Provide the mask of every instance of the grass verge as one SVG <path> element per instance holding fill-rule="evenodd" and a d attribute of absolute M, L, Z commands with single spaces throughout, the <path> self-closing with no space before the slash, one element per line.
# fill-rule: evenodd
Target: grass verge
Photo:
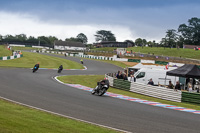
<path fill-rule="evenodd" d="M 200 50 L 196 51 L 192 49 L 188 49 L 178 48 L 180 49 L 175 48 L 171 48 L 157 47 L 142 47 L 144 48 L 140 47 L 129 47 L 131 48 L 127 48 L 127 51 L 137 52 L 149 54 L 160 55 L 172 57 L 179 57 L 181 56 L 183 58 L 200 59 Z M 115 47 L 111 48 L 97 48 L 91 50 L 104 51 L 112 51 L 117 48 Z"/>
<path fill-rule="evenodd" d="M 12 50 L 41 50 L 43 48 L 39 48 L 29 47 L 22 47 L 16 46 L 12 46 Z"/>
<path fill-rule="evenodd" d="M 8 50 L 5 46 L 6 45 L 0 45 L 0 57 L 5 56 L 11 56 L 12 55 L 12 51 Z"/>
<path fill-rule="evenodd" d="M 40 68 L 56 68 L 56 69 L 62 64 L 64 69 L 83 69 L 84 67 L 80 64 L 76 62 L 71 61 L 64 59 L 50 56 L 38 54 L 39 53 L 22 52 L 24 57 L 16 59 L 10 60 L 4 60 L 6 61 L 1 60 L 0 63 L 0 67 L 16 67 L 31 68 L 37 63 L 39 62 L 40 64 Z"/>
<path fill-rule="evenodd" d="M 111 87 L 107 90 L 110 92 L 124 95 L 136 98 L 138 98 L 151 101 L 160 102 L 160 103 L 174 105 L 187 108 L 198 110 L 200 110 L 200 106 L 195 104 L 183 103 L 174 102 L 160 99 L 155 98 L 139 94 L 127 91 L 116 89 Z M 104 78 L 104 75 L 86 75 L 88 76 L 82 75 L 75 76 L 70 75 L 72 76 L 64 76 L 58 77 L 58 79 L 65 83 L 78 84 L 80 84 L 89 87 L 94 88 L 96 85 L 97 81 L 98 81 Z"/>
<path fill-rule="evenodd" d="M 8 102 L 4 100 L 0 99 L 0 132 L 3 133 L 26 133 L 24 132 L 33 133 L 86 133 L 90 132 L 103 133 L 113 133 L 117 131 L 115 131 L 97 126 L 90 124 L 62 117 L 44 112 L 38 110 L 32 109 L 19 105 Z"/>

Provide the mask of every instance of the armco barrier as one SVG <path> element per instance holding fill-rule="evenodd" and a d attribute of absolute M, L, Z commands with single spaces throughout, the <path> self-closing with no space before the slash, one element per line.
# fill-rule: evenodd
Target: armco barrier
<path fill-rule="evenodd" d="M 141 62 L 140 59 L 128 59 L 128 62 L 135 62 L 140 63 Z"/>
<path fill-rule="evenodd" d="M 114 79 L 113 86 L 115 88 L 116 88 L 129 91 L 130 90 L 130 86 L 131 82 L 126 80 L 120 79 Z"/>
<path fill-rule="evenodd" d="M 115 79 L 115 74 L 114 73 L 110 73 L 105 75 L 107 77 L 108 77 L 110 83 L 110 87 L 111 86 L 118 89 L 129 91 L 136 93 L 161 99 L 166 100 L 178 102 L 181 102 L 182 92 L 180 91 L 175 91 L 172 89 L 165 88 L 156 86 L 147 85 L 140 83 L 134 82 L 130 82 L 126 80 L 125 81 L 122 79 Z"/>
<path fill-rule="evenodd" d="M 155 64 L 166 65 L 168 64 L 168 62 L 160 61 L 155 61 Z"/>
<path fill-rule="evenodd" d="M 131 85 L 130 91 L 141 94 L 157 98 L 171 101 L 180 102 L 181 102 L 181 91 L 174 91 L 173 89 L 165 88 L 156 86 L 141 84 L 143 83 L 132 82 Z"/>
<path fill-rule="evenodd" d="M 182 97 L 181 101 L 184 102 L 192 103 L 199 104 L 200 104 L 200 94 L 198 93 L 182 92 Z"/>

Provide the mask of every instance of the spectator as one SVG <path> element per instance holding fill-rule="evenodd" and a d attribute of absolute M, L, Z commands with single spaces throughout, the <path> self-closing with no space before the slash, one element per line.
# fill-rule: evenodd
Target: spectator
<path fill-rule="evenodd" d="M 116 73 L 116 78 L 120 79 L 119 78 L 119 76 L 120 72 L 119 70 L 117 74 Z"/>
<path fill-rule="evenodd" d="M 169 83 L 168 87 L 169 89 L 173 89 L 174 87 L 174 86 L 170 80 Z"/>
<path fill-rule="evenodd" d="M 154 83 L 152 79 L 153 78 L 151 78 L 148 83 L 148 85 L 154 85 Z"/>
<path fill-rule="evenodd" d="M 131 75 L 129 79 L 130 82 L 135 82 L 135 80 L 134 75 Z"/>
<path fill-rule="evenodd" d="M 177 81 L 175 86 L 175 90 L 181 90 L 181 87 L 179 81 Z"/>
<path fill-rule="evenodd" d="M 121 71 L 118 71 L 118 73 L 116 77 L 119 79 L 123 79 L 123 76 Z"/>
<path fill-rule="evenodd" d="M 188 91 L 191 92 L 192 92 L 193 88 L 192 90 L 193 84 L 192 86 L 193 81 L 190 77 L 190 80 L 187 85 L 188 87 Z"/>
<path fill-rule="evenodd" d="M 123 74 L 123 79 L 126 80 L 128 80 L 126 73 Z"/>

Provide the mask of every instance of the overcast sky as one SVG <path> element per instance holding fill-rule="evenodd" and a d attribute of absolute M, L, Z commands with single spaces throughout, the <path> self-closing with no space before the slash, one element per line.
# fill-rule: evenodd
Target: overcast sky
<path fill-rule="evenodd" d="M 186 25 L 189 18 L 196 17 L 200 18 L 200 0 L 0 0 L 0 35 L 5 35 L 9 34 L 13 35 L 25 33 L 28 36 L 55 36 L 59 39 L 65 40 L 65 38 L 76 37 L 80 33 L 84 33 L 88 38 L 88 42 L 91 43 L 95 42 L 94 34 L 99 30 L 108 30 L 115 34 L 117 41 L 131 40 L 136 41 L 134 40 L 140 37 L 151 41 L 155 40 L 158 42 L 165 36 L 165 32 L 169 29 L 177 29 L 179 25 L 185 23 Z"/>

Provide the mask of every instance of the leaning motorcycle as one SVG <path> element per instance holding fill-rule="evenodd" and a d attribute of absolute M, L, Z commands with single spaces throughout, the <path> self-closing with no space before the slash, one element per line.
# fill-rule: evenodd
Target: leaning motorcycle
<path fill-rule="evenodd" d="M 96 84 L 98 85 L 93 89 L 91 93 L 94 94 L 98 94 L 96 95 L 103 96 L 101 95 L 105 94 L 109 87 L 107 86 L 109 85 L 103 84 L 105 85 L 100 85 Z"/>
<path fill-rule="evenodd" d="M 58 71 L 58 73 L 62 73 L 60 72 L 64 69 L 59 68 Z"/>
<path fill-rule="evenodd" d="M 38 69 L 38 67 L 35 67 L 31 70 L 33 70 L 33 73 L 37 71 Z"/>

